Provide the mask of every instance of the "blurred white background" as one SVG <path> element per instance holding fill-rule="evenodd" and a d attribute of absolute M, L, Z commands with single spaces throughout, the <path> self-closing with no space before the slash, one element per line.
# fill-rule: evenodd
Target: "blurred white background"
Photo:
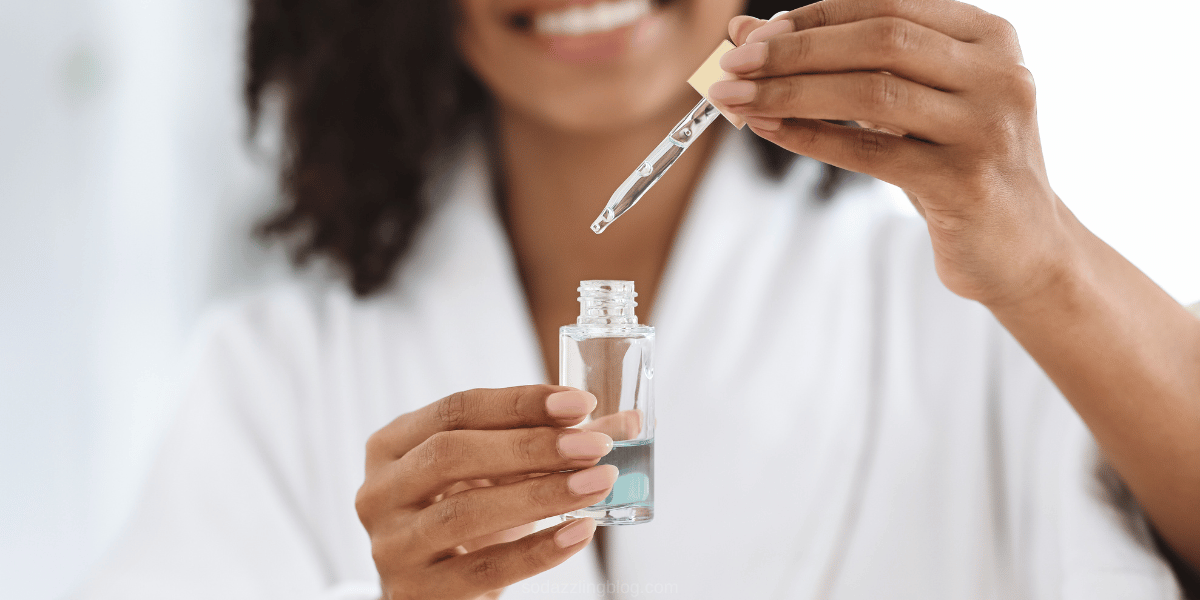
<path fill-rule="evenodd" d="M 0 332 L 0 597 L 34 600 L 56 599 L 70 589 L 112 539 L 130 509 L 164 423 L 174 410 L 172 384 L 186 336 L 206 302 L 286 276 L 280 255 L 260 249 L 247 235 L 252 221 L 269 207 L 275 192 L 271 161 L 247 152 L 239 93 L 243 0 L 0 0 Z M 1026 0 L 989 0 L 981 6 L 1011 20 L 1020 31 L 1027 64 L 1037 77 L 1043 142 L 1054 188 L 1089 226 L 1182 302 L 1200 301 L 1200 192 L 1194 179 L 1200 159 L 1200 121 L 1192 117 L 1200 91 L 1196 73 L 1198 4 L 1153 0 L 1137 3 Z"/>

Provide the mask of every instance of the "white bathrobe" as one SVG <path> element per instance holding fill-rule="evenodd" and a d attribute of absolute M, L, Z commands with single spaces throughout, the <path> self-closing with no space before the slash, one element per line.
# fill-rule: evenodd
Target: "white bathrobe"
<path fill-rule="evenodd" d="M 1099 457 L 1088 431 L 1042 371 L 983 307 L 947 292 L 935 274 L 925 223 L 895 208 L 894 190 L 876 182 L 856 182 L 830 202 L 813 198 L 821 166 L 804 158 L 780 181 L 763 174 L 745 131 L 724 139 L 679 234 L 654 313 L 641 319 L 657 327 L 656 514 L 651 524 L 612 529 L 610 598 L 882 600 L 1179 598 L 1170 568 L 1155 554 L 1144 520 Z M 215 311 L 202 330 L 184 404 L 126 536 L 81 595 L 89 599 L 358 599 L 379 594 L 367 537 L 352 504 L 363 475 L 365 438 L 397 416 L 458 390 L 547 381 L 508 243 L 493 206 L 486 166 L 478 145 L 467 145 L 434 194 L 436 208 L 393 288 L 375 299 L 359 301 L 341 287 L 293 286 Z M 508 588 L 505 598 L 602 597 L 594 550 L 589 547 L 556 569 Z"/>

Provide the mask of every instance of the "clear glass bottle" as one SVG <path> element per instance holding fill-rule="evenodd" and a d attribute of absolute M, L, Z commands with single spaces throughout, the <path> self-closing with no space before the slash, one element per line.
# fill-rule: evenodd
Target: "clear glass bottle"
<path fill-rule="evenodd" d="M 654 432 L 653 356 L 655 331 L 653 327 L 637 324 L 634 283 L 630 281 L 595 280 L 581 282 L 579 289 L 581 309 L 577 324 L 560 327 L 560 384 L 587 391 L 595 395 L 598 401 L 597 407 L 581 426 L 607 433 L 614 441 L 614 448 L 598 463 L 616 465 L 620 472 L 611 494 L 598 504 L 566 514 L 564 518 L 594 517 L 599 525 L 623 525 L 649 522 L 653 517 L 653 454 Z"/>

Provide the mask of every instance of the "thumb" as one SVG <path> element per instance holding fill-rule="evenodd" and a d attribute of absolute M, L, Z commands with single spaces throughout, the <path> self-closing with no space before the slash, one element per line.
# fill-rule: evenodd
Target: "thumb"
<path fill-rule="evenodd" d="M 730 38 L 736 46 L 742 45 L 749 34 L 768 22 L 757 18 L 745 15 L 735 16 L 730 22 L 728 29 Z"/>

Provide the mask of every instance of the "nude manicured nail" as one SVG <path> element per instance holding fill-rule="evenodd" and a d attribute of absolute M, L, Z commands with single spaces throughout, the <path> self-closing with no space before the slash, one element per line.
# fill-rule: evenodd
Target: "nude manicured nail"
<path fill-rule="evenodd" d="M 619 471 L 614 465 L 598 465 L 571 475 L 567 481 L 568 489 L 575 495 L 584 496 L 605 490 L 612 487 L 618 477 Z"/>
<path fill-rule="evenodd" d="M 555 544 L 561 548 L 565 549 L 575 545 L 592 536 L 596 528 L 595 520 L 589 517 L 584 517 L 571 522 L 555 533 L 554 538 Z"/>
<path fill-rule="evenodd" d="M 563 434 L 559 438 L 557 444 L 558 449 L 563 458 L 584 459 L 598 458 L 607 454 L 613 448 L 613 441 L 609 436 L 599 432 L 589 431 L 580 431 Z"/>
<path fill-rule="evenodd" d="M 546 404 L 547 413 L 552 417 L 558 419 L 570 419 L 583 417 L 591 413 L 596 407 L 596 399 L 592 394 L 585 392 L 572 390 L 554 393 L 547 397 Z"/>
<path fill-rule="evenodd" d="M 767 21 L 746 15 L 741 15 L 733 18 L 730 25 L 731 35 L 733 40 L 744 39 L 745 36 L 740 33 L 744 30 L 753 27 L 758 27 Z"/>
<path fill-rule="evenodd" d="M 793 25 L 790 19 L 785 19 L 773 20 L 753 31 L 748 34 L 744 44 L 749 44 L 762 41 L 773 36 L 791 32 L 793 31 Z"/>
<path fill-rule="evenodd" d="M 778 118 L 743 116 L 743 118 L 752 128 L 767 131 L 775 131 L 781 128 L 782 124 L 782 119 Z"/>
<path fill-rule="evenodd" d="M 732 73 L 747 73 L 762 68 L 765 64 L 767 53 L 767 45 L 761 42 L 745 44 L 730 51 L 723 55 L 720 60 L 720 65 L 723 70 Z"/>
<path fill-rule="evenodd" d="M 754 100 L 757 92 L 757 86 L 753 81 L 739 80 L 728 80 L 715 82 L 708 90 L 708 98 L 715 103 L 727 105 L 736 105 L 749 103 Z"/>

